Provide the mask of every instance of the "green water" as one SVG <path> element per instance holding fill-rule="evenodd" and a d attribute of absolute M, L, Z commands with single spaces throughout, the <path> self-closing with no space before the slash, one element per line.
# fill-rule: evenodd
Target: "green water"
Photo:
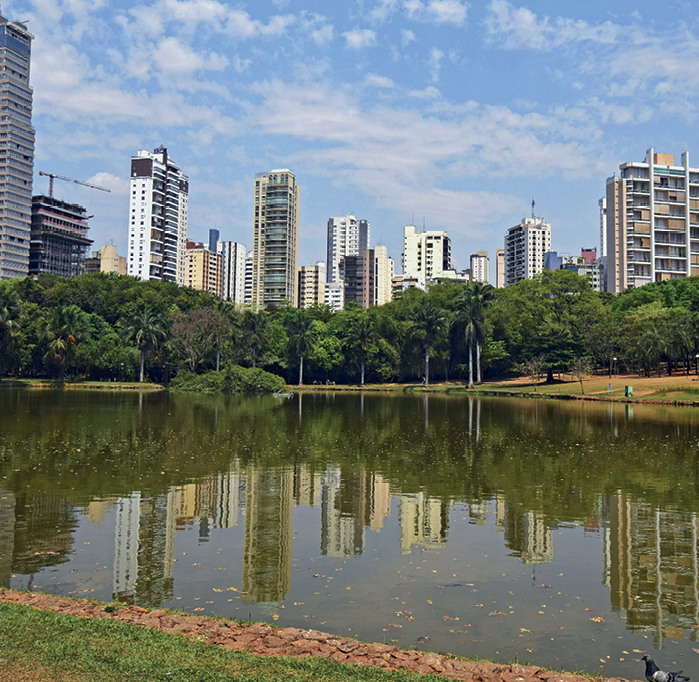
<path fill-rule="evenodd" d="M 0 585 L 272 622 L 411 647 L 635 678 L 642 676 L 641 652 L 650 651 L 662 666 L 683 668 L 690 675 L 699 650 L 699 493 L 698 484 L 699 410 L 533 400 L 470 399 L 460 396 L 303 394 L 288 400 L 117 392 L 41 391 L 0 388 Z"/>

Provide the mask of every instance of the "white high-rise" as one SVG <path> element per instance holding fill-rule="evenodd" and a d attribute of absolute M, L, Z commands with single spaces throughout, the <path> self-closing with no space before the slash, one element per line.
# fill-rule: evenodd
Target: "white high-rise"
<path fill-rule="evenodd" d="M 0 14 L 0 59 L 3 64 L 0 74 L 0 90 L 2 94 L 0 105 L 0 194 L 0 280 L 27 276 L 29 263 L 30 235 L 35 131 L 31 125 L 33 94 L 29 82 L 32 35 L 22 23 L 10 22 Z"/>
<path fill-rule="evenodd" d="M 490 276 L 488 252 L 482 250 L 470 256 L 471 281 L 476 281 L 489 283 Z"/>
<path fill-rule="evenodd" d="M 369 248 L 370 240 L 370 223 L 365 220 L 359 220 L 351 213 L 346 216 L 329 218 L 327 229 L 327 259 L 326 282 L 340 282 L 339 266 L 341 261 L 345 256 L 361 256 Z"/>
<path fill-rule="evenodd" d="M 187 235 L 189 181 L 178 166 L 170 159 L 166 148 L 160 145 L 152 153 L 142 149 L 131 160 L 128 257 L 128 274 L 143 280 L 156 280 L 173 281 L 185 285 L 185 258 Z"/>
<path fill-rule="evenodd" d="M 246 257 L 247 253 L 246 248 L 243 244 L 235 242 L 218 240 L 217 245 L 217 251 L 222 254 L 222 286 L 223 288 L 222 299 L 242 304 L 245 302 L 245 285 Z"/>
<path fill-rule="evenodd" d="M 406 225 L 404 229 L 404 241 L 402 259 L 403 274 L 412 276 L 423 272 L 426 281 L 438 276 L 443 272 L 452 269 L 450 240 L 445 231 L 430 231 L 418 232 L 414 225 Z"/>
<path fill-rule="evenodd" d="M 523 279 L 530 279 L 544 270 L 544 255 L 551 250 L 551 226 L 539 217 L 524 218 L 520 224 L 508 229 L 505 236 L 505 287 L 514 284 Z"/>

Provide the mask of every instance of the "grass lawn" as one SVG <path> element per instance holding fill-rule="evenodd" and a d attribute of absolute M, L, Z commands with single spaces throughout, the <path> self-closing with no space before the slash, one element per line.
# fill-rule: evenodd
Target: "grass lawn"
<path fill-rule="evenodd" d="M 137 681 L 220 682 L 234 680 L 246 682 L 260 682 L 270 680 L 329 682 L 425 682 L 438 680 L 437 676 L 384 671 L 366 666 L 351 666 L 324 658 L 259 657 L 252 654 L 227 650 L 187 637 L 105 619 L 82 618 L 34 609 L 15 604 L 0 603 L 0 682 L 25 682 L 112 682 Z"/>

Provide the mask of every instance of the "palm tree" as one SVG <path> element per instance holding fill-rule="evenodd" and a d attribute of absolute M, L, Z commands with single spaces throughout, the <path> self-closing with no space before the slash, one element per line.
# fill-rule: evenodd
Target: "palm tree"
<path fill-rule="evenodd" d="M 346 342 L 348 346 L 358 353 L 360 362 L 360 385 L 364 385 L 365 375 L 365 364 L 367 355 L 376 336 L 376 333 L 371 320 L 363 313 L 361 313 L 350 322 L 349 332 L 349 336 Z"/>
<path fill-rule="evenodd" d="M 458 311 L 455 317 L 455 323 L 464 326 L 464 337 L 469 350 L 469 388 L 473 387 L 473 351 L 475 348 L 476 360 L 477 383 L 481 384 L 481 364 L 480 360 L 482 347 L 485 340 L 486 332 L 484 321 L 484 312 L 486 307 L 495 298 L 495 289 L 488 283 L 478 281 L 467 284 L 461 297 L 457 302 Z"/>
<path fill-rule="evenodd" d="M 152 309 L 147 303 L 135 309 L 127 323 L 125 329 L 126 338 L 137 345 L 141 353 L 140 368 L 140 382 L 144 381 L 145 358 L 147 350 L 156 348 L 167 339 L 167 321 L 163 314 Z"/>
<path fill-rule="evenodd" d="M 49 354 L 59 368 L 59 381 L 62 386 L 64 382 L 66 366 L 73 357 L 79 341 L 88 336 L 89 330 L 87 316 L 77 305 L 61 306 L 53 308 L 46 323 L 44 335 L 48 343 Z"/>
<path fill-rule="evenodd" d="M 11 288 L 9 283 L 0 283 L 0 379 L 2 376 L 3 364 L 3 360 L 7 355 L 13 337 L 17 330 L 19 325 L 18 320 L 20 312 L 20 299 L 17 293 Z"/>
<path fill-rule="evenodd" d="M 269 320 L 267 314 L 262 310 L 255 312 L 251 310 L 246 310 L 240 324 L 242 335 L 242 340 L 243 346 L 247 349 L 250 354 L 252 362 L 252 367 L 255 368 L 258 355 L 262 352 L 269 342 Z"/>
<path fill-rule="evenodd" d="M 424 352 L 425 375 L 424 382 L 425 387 L 429 385 L 429 356 L 430 350 L 437 340 L 439 336 L 444 329 L 446 324 L 446 318 L 444 312 L 437 309 L 433 304 L 424 304 L 410 316 L 411 324 L 409 329 L 411 336 L 419 342 Z"/>
<path fill-rule="evenodd" d="M 303 378 L 304 356 L 313 349 L 317 341 L 316 328 L 313 319 L 308 316 L 303 310 L 295 309 L 290 309 L 285 321 L 289 340 L 289 349 L 300 358 L 299 375 L 298 386 L 303 385 Z"/>

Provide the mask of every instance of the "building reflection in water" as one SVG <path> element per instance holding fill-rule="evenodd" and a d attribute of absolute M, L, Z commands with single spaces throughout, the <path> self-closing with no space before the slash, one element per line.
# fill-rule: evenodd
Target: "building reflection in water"
<path fill-rule="evenodd" d="M 424 493 L 420 492 L 412 495 L 399 494 L 395 496 L 400 501 L 399 516 L 401 550 L 403 554 L 411 554 L 414 548 L 430 550 L 440 550 L 445 547 L 448 530 L 449 518 L 449 504 L 438 499 L 427 497 Z"/>
<path fill-rule="evenodd" d="M 15 522 L 15 497 L 10 491 L 0 488 L 0 587 L 8 588 L 10 585 L 10 579 L 12 572 L 12 563 L 14 544 Z"/>

